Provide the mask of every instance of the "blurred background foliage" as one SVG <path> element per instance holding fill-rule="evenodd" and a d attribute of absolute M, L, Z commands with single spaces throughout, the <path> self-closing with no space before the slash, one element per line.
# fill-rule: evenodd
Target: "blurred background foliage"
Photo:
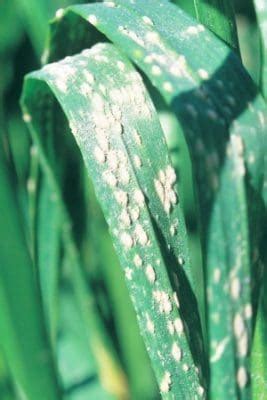
<path fill-rule="evenodd" d="M 84 271 L 92 287 L 88 292 L 92 290 L 97 299 L 97 304 L 119 360 L 119 364 L 124 372 L 119 379 L 119 390 L 116 385 L 114 376 L 106 376 L 110 361 L 100 348 L 93 356 L 90 348 L 85 353 L 86 341 L 80 316 L 75 305 L 76 298 L 67 257 L 61 259 L 63 273 L 60 278 L 59 331 L 59 340 L 57 344 L 57 355 L 62 384 L 65 390 L 65 399 L 89 399 L 86 387 L 90 386 L 90 398 L 110 398 L 114 398 L 114 394 L 121 398 L 127 398 L 125 392 L 130 393 L 130 399 L 157 399 L 159 395 L 143 344 L 138 332 L 135 316 L 127 293 L 122 274 L 108 238 L 102 215 L 92 195 L 92 189 L 89 184 L 90 200 L 89 208 L 98 216 L 99 223 L 93 225 L 87 224 L 89 242 L 83 243 L 80 247 L 84 259 L 90 258 L 90 270 L 85 266 Z M 28 192 L 32 181 L 28 178 L 35 168 L 30 162 L 31 143 L 21 116 L 19 102 L 24 74 L 39 68 L 42 63 L 42 55 L 48 29 L 48 22 L 55 14 L 56 10 L 74 2 L 69 0 L 1 0 L 0 6 L 0 120 L 1 138 L 8 160 L 22 215 L 24 219 L 25 233 L 30 243 L 31 221 Z M 193 191 L 192 179 L 187 179 L 191 168 L 185 143 L 182 138 L 175 139 L 170 133 L 179 130 L 176 120 L 169 114 L 158 95 L 153 95 L 167 139 L 170 150 L 174 155 L 173 161 L 178 171 L 187 171 L 179 175 L 188 229 L 190 234 L 193 262 L 201 264 Z M 259 80 L 260 40 L 252 0 L 235 0 L 238 32 L 243 62 L 257 85 Z M 0 352 L 0 400 L 21 399 L 19 391 L 12 382 L 4 356 Z M 96 372 L 95 362 L 102 373 L 101 386 Z M 108 266 L 101 264 L 101 254 L 110 261 Z M 177 4 L 184 2 L 184 0 L 176 0 Z M 97 241 L 96 237 L 102 237 L 101 242 Z M 88 368 L 88 359 L 93 360 Z"/>

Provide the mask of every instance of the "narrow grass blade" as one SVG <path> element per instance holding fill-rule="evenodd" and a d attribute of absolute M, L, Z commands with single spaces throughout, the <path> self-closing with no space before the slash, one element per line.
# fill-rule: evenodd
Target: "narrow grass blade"
<path fill-rule="evenodd" d="M 266 2 L 259 0 L 254 0 L 254 4 L 258 22 L 261 38 L 261 54 L 262 58 L 261 63 L 261 89 L 264 96 L 266 99 L 267 93 L 267 21 L 267 6 Z"/>
<path fill-rule="evenodd" d="M 72 131 L 81 150 L 85 164 L 93 181 L 98 199 L 103 208 L 120 262 L 124 269 L 131 297 L 137 313 L 137 317 L 158 379 L 163 398 L 190 398 L 193 394 L 197 399 L 203 396 L 205 383 L 202 377 L 203 354 L 201 352 L 202 341 L 197 308 L 190 284 L 191 272 L 183 218 L 176 191 L 175 182 L 176 178 L 168 157 L 167 149 L 156 115 L 140 78 L 131 65 L 113 46 L 102 44 L 73 57 L 45 66 L 41 71 L 29 75 L 26 80 L 23 99 L 24 111 L 32 114 L 32 127 L 39 132 L 38 114 L 42 113 L 42 104 L 48 93 L 48 87 L 41 81 L 46 81 L 55 94 L 69 120 Z M 155 139 L 158 144 L 157 149 L 150 147 Z M 175 281 L 178 293 L 174 292 L 173 283 Z M 178 254 L 176 259 L 171 253 Z"/>
<path fill-rule="evenodd" d="M 0 251 L 1 263 L 0 286 L 0 321 L 1 325 L 0 334 L 1 344 L 11 372 L 22 397 L 32 400 L 40 399 L 45 392 L 47 399 L 56 400 L 60 399 L 55 370 L 42 318 L 43 313 L 40 300 L 40 296 L 33 272 L 32 262 L 26 244 L 16 201 L 8 174 L 1 148 L 0 167 L 0 206 L 1 210 L 0 225 Z"/>

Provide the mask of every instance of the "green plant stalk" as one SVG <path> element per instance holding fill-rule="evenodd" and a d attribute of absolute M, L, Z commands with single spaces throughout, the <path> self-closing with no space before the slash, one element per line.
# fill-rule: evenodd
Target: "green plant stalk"
<path fill-rule="evenodd" d="M 261 74 L 260 85 L 262 93 L 266 100 L 267 92 L 267 23 L 266 25 L 267 17 L 267 6 L 265 2 L 263 1 L 258 0 L 254 0 L 254 5 L 257 17 L 261 38 L 261 54 L 262 58 L 261 63 Z"/>
<path fill-rule="evenodd" d="M 1 211 L 0 224 L 1 228 L 0 233 L 1 274 L 0 281 L 0 299 L 1 309 L 0 318 L 1 328 L 0 333 L 2 346 L 10 369 L 20 391 L 28 400 L 35 400 L 45 394 L 47 399 L 55 400 L 60 398 L 52 356 L 42 319 L 42 309 L 38 290 L 33 271 L 32 262 L 26 244 L 21 225 L 21 217 L 18 212 L 18 208 L 11 185 L 1 146 L 0 161 L 1 165 L 0 172 L 0 203 Z"/>

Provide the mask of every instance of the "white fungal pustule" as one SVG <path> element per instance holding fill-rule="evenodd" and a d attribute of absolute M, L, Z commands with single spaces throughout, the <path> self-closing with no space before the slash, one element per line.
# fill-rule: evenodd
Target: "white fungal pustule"
<path fill-rule="evenodd" d="M 154 25 L 153 21 L 147 16 L 143 16 L 142 18 L 145 24 L 152 26 Z"/>
<path fill-rule="evenodd" d="M 188 364 L 184 363 L 182 367 L 182 368 L 184 372 L 188 372 L 190 368 L 189 368 Z"/>
<path fill-rule="evenodd" d="M 156 76 L 158 76 L 162 74 L 162 70 L 161 69 L 158 65 L 154 64 L 156 65 L 152 65 L 151 70 L 152 74 Z"/>
<path fill-rule="evenodd" d="M 32 119 L 30 114 L 28 113 L 23 113 L 23 117 L 22 115 L 24 122 L 28 123 L 31 122 Z"/>
<path fill-rule="evenodd" d="M 176 181 L 176 175 L 174 170 L 170 165 L 168 166 L 167 166 L 165 171 L 161 170 L 160 170 L 158 175 L 158 179 L 155 179 L 154 182 L 155 188 L 159 198 L 167 214 L 169 214 L 172 206 L 176 204 L 177 200 L 177 196 L 173 188 L 174 185 Z"/>
<path fill-rule="evenodd" d="M 94 84 L 95 80 L 95 79 L 92 73 L 91 73 L 87 70 L 85 69 L 83 72 L 83 74 L 87 83 L 92 84 Z"/>
<path fill-rule="evenodd" d="M 230 283 L 230 293 L 233 300 L 237 300 L 239 298 L 241 290 L 241 286 L 240 279 L 237 277 L 233 277 Z"/>
<path fill-rule="evenodd" d="M 163 89 L 167 92 L 172 93 L 174 90 L 172 83 L 168 81 L 165 81 L 163 84 Z"/>
<path fill-rule="evenodd" d="M 142 267 L 143 263 L 142 259 L 139 254 L 135 254 L 133 261 L 136 267 L 138 268 Z"/>
<path fill-rule="evenodd" d="M 137 224 L 134 231 L 137 242 L 143 246 L 146 246 L 148 244 L 149 240 L 148 236 L 141 224 Z"/>
<path fill-rule="evenodd" d="M 246 319 L 251 319 L 252 317 L 253 309 L 252 311 L 252 306 L 249 302 L 247 305 L 246 303 L 244 310 L 244 314 Z"/>
<path fill-rule="evenodd" d="M 240 366 L 237 372 L 237 382 L 240 389 L 243 389 L 246 385 L 248 381 L 248 375 L 246 370 L 244 366 Z"/>
<path fill-rule="evenodd" d="M 128 209 L 123 209 L 119 217 L 120 221 L 123 226 L 129 228 L 131 224 L 131 220 L 130 215 L 127 210 Z"/>
<path fill-rule="evenodd" d="M 136 154 L 133 158 L 135 167 L 139 169 L 140 167 L 141 169 L 142 163 L 141 158 Z"/>
<path fill-rule="evenodd" d="M 199 395 L 199 396 L 203 397 L 203 396 L 205 392 L 204 388 L 200 385 L 199 385 L 197 389 L 197 391 Z"/>
<path fill-rule="evenodd" d="M 128 185 L 130 181 L 130 175 L 128 170 L 126 166 L 122 164 L 121 164 L 118 169 L 118 179 L 121 184 Z"/>
<path fill-rule="evenodd" d="M 95 26 L 96 24 L 97 26 L 98 21 L 96 16 L 92 14 L 90 15 L 89 15 L 87 19 L 89 23 L 90 23 Z"/>
<path fill-rule="evenodd" d="M 237 343 L 238 353 L 240 357 L 244 357 L 247 356 L 248 352 L 248 344 L 249 346 L 248 335 L 247 330 L 246 330 L 242 333 L 241 337 L 238 338 Z"/>
<path fill-rule="evenodd" d="M 118 203 L 124 207 L 126 207 L 128 203 L 129 199 L 128 194 L 124 191 L 120 189 L 119 189 L 114 192 L 114 194 L 115 198 Z"/>
<path fill-rule="evenodd" d="M 148 264 L 145 271 L 148 281 L 153 284 L 156 280 L 156 274 L 154 269 L 151 264 Z"/>
<path fill-rule="evenodd" d="M 215 268 L 213 274 L 213 279 L 215 284 L 218 284 L 220 282 L 221 276 L 221 270 L 219 268 Z"/>
<path fill-rule="evenodd" d="M 110 150 L 109 150 L 107 154 L 107 163 L 109 167 L 112 171 L 116 171 L 118 167 L 119 163 L 116 150 L 112 150 L 114 149 Z"/>
<path fill-rule="evenodd" d="M 142 140 L 140 135 L 137 131 L 137 130 L 134 129 L 133 132 L 133 137 L 135 141 L 135 143 L 139 146 L 143 145 L 142 144 Z"/>
<path fill-rule="evenodd" d="M 237 338 L 241 337 L 241 336 L 245 330 L 245 326 L 244 321 L 240 313 L 236 313 L 234 317 L 233 323 L 234 333 Z"/>
<path fill-rule="evenodd" d="M 173 335 L 175 331 L 174 325 L 172 320 L 168 320 L 167 324 L 167 328 L 170 334 Z"/>
<path fill-rule="evenodd" d="M 121 242 L 125 248 L 130 249 L 134 244 L 134 243 L 133 239 L 129 233 L 125 232 L 123 232 L 122 234 L 121 232 L 120 238 Z"/>
<path fill-rule="evenodd" d="M 94 150 L 94 156 L 97 162 L 101 164 L 105 162 L 106 161 L 106 157 L 104 151 L 98 146 L 96 146 Z"/>
<path fill-rule="evenodd" d="M 155 327 L 153 322 L 150 317 L 148 313 L 146 313 L 146 327 L 149 333 L 150 332 L 152 334 L 154 334 L 155 330 Z"/>
<path fill-rule="evenodd" d="M 201 79 L 205 80 L 209 79 L 209 73 L 204 69 L 199 69 L 198 71 L 198 75 L 199 75 Z"/>
<path fill-rule="evenodd" d="M 213 347 L 215 348 L 214 351 L 213 355 L 210 358 L 210 362 L 213 363 L 217 362 L 220 359 L 224 352 L 228 343 L 229 343 L 230 339 L 229 337 L 225 337 L 225 338 L 218 343 L 219 342 L 216 342 L 212 343 Z"/>
<path fill-rule="evenodd" d="M 65 9 L 61 8 L 57 10 L 55 14 L 56 19 L 61 19 L 63 17 L 64 13 L 64 10 Z"/>
<path fill-rule="evenodd" d="M 160 384 L 160 392 L 163 393 L 168 393 L 170 391 L 171 385 L 171 374 L 167 371 L 166 371 Z"/>
<path fill-rule="evenodd" d="M 133 194 L 133 198 L 137 205 L 141 208 L 143 207 L 145 202 L 145 198 L 143 192 L 139 189 L 135 189 Z"/>
<path fill-rule="evenodd" d="M 131 280 L 132 280 L 132 278 L 133 270 L 131 268 L 127 267 L 126 269 L 125 267 L 125 275 L 126 279 Z"/>
<path fill-rule="evenodd" d="M 178 362 L 181 361 L 182 357 L 182 351 L 181 349 L 175 341 L 172 346 L 172 348 L 171 352 L 174 359 L 174 360 Z"/>
<path fill-rule="evenodd" d="M 170 300 L 170 297 L 166 292 L 158 290 L 154 290 L 156 291 L 153 291 L 153 296 L 158 305 L 159 309 L 159 312 L 162 313 L 169 314 L 172 310 L 172 304 Z"/>
<path fill-rule="evenodd" d="M 115 175 L 109 170 L 107 170 L 103 172 L 102 177 L 105 182 L 110 186 L 112 187 L 116 187 L 117 183 L 117 179 Z"/>
<path fill-rule="evenodd" d="M 115 2 L 111 1 L 106 1 L 105 0 L 104 5 L 110 8 L 115 8 L 116 6 Z"/>
<path fill-rule="evenodd" d="M 170 67 L 170 73 L 176 77 L 180 77 L 185 76 L 188 74 L 188 70 L 186 60 L 184 56 L 179 56 L 178 59 L 173 62 Z"/>
<path fill-rule="evenodd" d="M 178 297 L 176 292 L 173 293 L 173 298 L 174 302 L 178 309 L 179 307 L 180 309 L 180 305 Z"/>
<path fill-rule="evenodd" d="M 234 162 L 234 166 L 233 175 L 238 177 L 242 177 L 245 176 L 246 171 L 245 167 L 244 158 L 244 144 L 242 139 L 241 136 L 235 134 L 231 134 L 230 137 L 230 142 L 228 145 L 227 150 L 227 154 L 229 157 L 233 157 Z"/>
<path fill-rule="evenodd" d="M 178 335 L 181 335 L 184 331 L 184 326 L 182 320 L 180 318 L 176 318 L 173 323 L 174 327 L 175 330 Z"/>
<path fill-rule="evenodd" d="M 131 207 L 129 210 L 132 221 L 135 222 L 139 219 L 140 215 L 140 210 L 136 205 L 135 207 Z"/>

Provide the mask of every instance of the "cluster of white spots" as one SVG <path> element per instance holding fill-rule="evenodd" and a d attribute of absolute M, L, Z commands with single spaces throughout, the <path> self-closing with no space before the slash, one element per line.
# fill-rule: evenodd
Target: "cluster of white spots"
<path fill-rule="evenodd" d="M 160 388 L 161 393 L 168 393 L 170 391 L 171 383 L 171 374 L 167 371 L 166 371 L 162 380 L 161 379 Z"/>
<path fill-rule="evenodd" d="M 143 16 L 142 18 L 145 24 L 152 26 L 154 25 L 153 21 L 147 16 Z"/>
<path fill-rule="evenodd" d="M 136 267 L 140 268 L 141 266 L 142 268 L 143 262 L 139 254 L 135 254 L 133 261 Z"/>
<path fill-rule="evenodd" d="M 125 267 L 125 275 L 128 280 L 132 280 L 132 278 L 133 270 L 131 268 L 127 267 L 126 269 Z"/>
<path fill-rule="evenodd" d="M 187 74 L 187 65 L 186 60 L 184 56 L 180 56 L 171 64 L 170 69 L 170 73 L 176 77 L 180 77 L 188 75 Z"/>
<path fill-rule="evenodd" d="M 68 89 L 68 87 L 70 83 L 69 81 L 76 75 L 76 69 L 67 62 L 67 59 L 65 59 L 60 62 L 56 63 L 46 64 L 43 68 L 46 74 L 50 76 L 58 90 L 59 90 L 64 93 L 66 93 Z"/>
<path fill-rule="evenodd" d="M 209 79 L 209 73 L 204 69 L 198 69 L 198 71 L 197 71 L 199 76 L 200 76 L 201 79 L 205 80 Z"/>
<path fill-rule="evenodd" d="M 156 274 L 154 269 L 151 264 L 148 264 L 145 271 L 147 278 L 148 279 L 150 283 L 154 283 L 156 280 Z"/>
<path fill-rule="evenodd" d="M 153 322 L 150 317 L 148 313 L 146 313 L 146 327 L 148 331 L 149 332 L 153 334 L 154 334 L 155 330 L 155 327 Z"/>
<path fill-rule="evenodd" d="M 107 170 L 103 172 L 102 177 L 103 179 L 108 185 L 112 187 L 116 187 L 117 183 L 117 179 L 113 173 L 109 170 Z"/>
<path fill-rule="evenodd" d="M 174 360 L 178 362 L 181 361 L 182 357 L 182 351 L 181 349 L 175 341 L 172 346 L 172 348 L 171 352 L 174 359 Z"/>
<path fill-rule="evenodd" d="M 213 279 L 215 284 L 218 284 L 220 282 L 221 276 L 221 270 L 219 268 L 215 268 L 213 274 Z"/>
<path fill-rule="evenodd" d="M 162 170 L 159 171 L 158 177 L 159 178 L 154 180 L 154 183 L 156 191 L 163 206 L 165 211 L 169 214 L 172 206 L 176 204 L 177 200 L 176 192 L 172 189 L 176 181 L 176 175 L 174 170 L 171 166 L 167 166 L 165 172 Z"/>
<path fill-rule="evenodd" d="M 157 303 L 158 303 L 159 311 L 161 313 L 169 314 L 172 310 L 172 303 L 171 303 L 169 295 L 165 292 L 160 290 L 157 290 L 153 291 L 153 296 Z"/>
<path fill-rule="evenodd" d="M 228 145 L 227 152 L 228 156 L 234 156 L 234 174 L 238 177 L 243 177 L 245 174 L 244 153 L 244 146 L 242 138 L 239 135 L 233 134 L 230 137 L 230 144 Z"/>
<path fill-rule="evenodd" d="M 24 122 L 29 123 L 30 123 L 32 119 L 30 114 L 28 113 L 23 113 L 22 117 L 24 121 Z"/>
<path fill-rule="evenodd" d="M 230 293 L 233 300 L 237 300 L 239 298 L 241 290 L 241 285 L 240 281 L 238 277 L 235 277 L 231 279 L 230 286 Z"/>
<path fill-rule="evenodd" d="M 242 366 L 238 368 L 237 375 L 237 382 L 240 388 L 243 389 L 246 385 L 248 381 L 248 377 L 246 369 Z"/>
<path fill-rule="evenodd" d="M 64 10 L 65 9 L 61 8 L 57 10 L 55 14 L 56 19 L 61 19 L 63 17 L 64 13 Z"/>
<path fill-rule="evenodd" d="M 134 243 L 133 239 L 129 233 L 125 232 L 123 232 L 122 234 L 121 232 L 120 238 L 121 242 L 125 248 L 129 248 L 128 249 L 132 247 Z"/>
<path fill-rule="evenodd" d="M 211 363 L 215 363 L 216 362 L 220 359 L 222 355 L 225 350 L 226 347 L 229 342 L 229 337 L 225 337 L 223 340 L 218 343 L 216 342 L 211 344 L 213 344 L 215 348 L 215 351 L 213 355 L 211 356 L 210 361 Z"/>
<path fill-rule="evenodd" d="M 95 15 L 91 14 L 92 15 L 89 15 L 87 19 L 89 23 L 95 26 L 96 24 L 97 26 L 98 21 L 97 17 Z"/>
<path fill-rule="evenodd" d="M 147 234 L 141 224 L 137 223 L 134 231 L 137 242 L 141 243 L 139 244 L 143 246 L 144 246 L 148 245 L 149 241 L 148 235 Z"/>

